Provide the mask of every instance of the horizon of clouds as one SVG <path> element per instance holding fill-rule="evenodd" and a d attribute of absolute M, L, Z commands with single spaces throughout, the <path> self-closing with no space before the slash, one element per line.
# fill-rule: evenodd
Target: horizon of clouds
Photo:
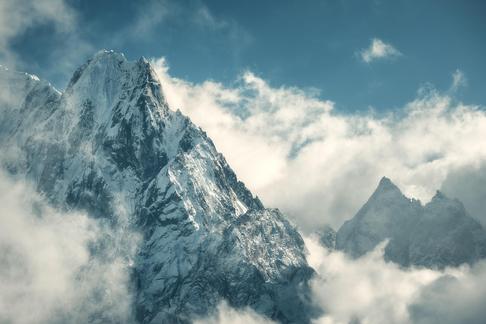
<path fill-rule="evenodd" d="M 316 271 L 317 275 L 311 282 L 314 302 L 322 307 L 324 312 L 323 316 L 312 323 L 317 324 L 338 324 L 351 323 L 374 324 L 443 323 L 447 324 L 460 323 L 482 323 L 486 314 L 483 305 L 486 295 L 486 261 L 481 261 L 474 265 L 440 270 L 421 268 L 402 268 L 391 262 L 385 262 L 383 257 L 386 241 L 381 243 L 372 251 L 357 259 L 351 259 L 342 252 L 328 250 L 320 245 L 316 236 L 303 236 L 308 250 L 308 262 Z"/>
<path fill-rule="evenodd" d="M 366 63 L 372 63 L 373 61 L 387 59 L 392 59 L 397 58 L 404 55 L 400 51 L 390 44 L 386 43 L 380 39 L 376 38 L 373 38 L 368 48 L 361 50 L 359 53 L 360 58 Z"/>
<path fill-rule="evenodd" d="M 160 78 L 165 96 L 172 110 L 179 109 L 207 132 L 243 182 L 269 206 L 281 208 L 305 233 L 327 224 L 337 227 L 352 217 L 371 195 L 381 177 L 387 176 L 401 188 L 405 195 L 427 202 L 452 174 L 464 169 L 479 170 L 486 159 L 486 143 L 477 140 L 486 136 L 486 114 L 483 107 L 457 102 L 449 91 L 440 91 L 430 86 L 419 89 L 416 97 L 399 110 L 379 115 L 373 112 L 357 114 L 340 114 L 332 101 L 322 99 L 314 92 L 293 87 L 272 87 L 267 81 L 251 72 L 244 72 L 231 87 L 210 80 L 199 83 L 193 83 L 171 76 L 165 58 L 151 60 Z M 483 203 L 470 201 L 465 201 L 467 210 L 484 225 L 486 217 L 478 207 Z M 461 188 L 444 190 L 446 194 L 460 192 Z"/>

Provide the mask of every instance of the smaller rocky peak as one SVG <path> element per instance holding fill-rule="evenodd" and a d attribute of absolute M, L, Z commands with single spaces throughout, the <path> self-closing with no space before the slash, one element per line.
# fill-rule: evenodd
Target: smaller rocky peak
<path fill-rule="evenodd" d="M 450 200 L 449 199 L 445 194 L 438 190 L 437 190 L 435 194 L 432 199 L 432 201 L 446 200 Z"/>
<path fill-rule="evenodd" d="M 457 199 L 453 199 L 448 197 L 442 192 L 438 190 L 437 190 L 435 194 L 430 201 L 426 206 L 430 207 L 439 206 L 447 206 L 445 205 L 452 206 L 456 206 L 459 208 L 463 208 L 463 206 L 462 202 Z"/>
<path fill-rule="evenodd" d="M 0 84 L 3 88 L 7 88 L 17 86 L 22 86 L 24 87 L 37 85 L 48 86 L 55 90 L 49 82 L 42 80 L 36 75 L 9 69 L 9 68 L 0 64 Z"/>
<path fill-rule="evenodd" d="M 4 90 L 0 92 L 0 112 L 7 107 L 16 109 L 21 108 L 31 109 L 34 107 L 38 107 L 48 102 L 57 100 L 60 96 L 60 92 L 56 89 L 48 82 L 39 78 L 36 75 L 12 70 L 4 66 L 0 65 L 0 89 Z M 0 116 L 0 121 L 4 116 Z"/>
<path fill-rule="evenodd" d="M 81 66 L 76 70 L 70 80 L 66 89 L 68 91 L 80 80 L 82 76 L 93 72 L 93 69 L 99 68 L 101 66 L 119 66 L 127 61 L 124 54 L 115 52 L 111 50 L 100 50 L 90 58 Z"/>
<path fill-rule="evenodd" d="M 441 191 L 437 190 L 435 195 L 433 197 L 430 202 L 425 205 L 425 209 L 428 215 L 434 215 L 437 217 L 446 217 L 442 215 L 464 217 L 468 215 L 462 202 L 457 199 L 452 199 L 448 197 L 443 193 Z"/>
<path fill-rule="evenodd" d="M 384 191 L 393 190 L 397 190 L 399 191 L 398 187 L 388 178 L 384 176 L 385 177 L 382 177 L 378 185 L 377 190 Z"/>
<path fill-rule="evenodd" d="M 370 198 L 370 201 L 386 199 L 408 199 L 403 194 L 399 188 L 388 178 L 386 177 L 382 177 L 377 187 L 374 192 Z"/>
<path fill-rule="evenodd" d="M 141 56 L 138 61 L 139 64 L 142 65 L 150 65 L 149 61 L 143 56 Z"/>

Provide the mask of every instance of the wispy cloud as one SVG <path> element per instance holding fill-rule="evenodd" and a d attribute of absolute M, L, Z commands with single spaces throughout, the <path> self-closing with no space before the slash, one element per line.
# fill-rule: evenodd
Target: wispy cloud
<path fill-rule="evenodd" d="M 464 73 L 460 69 L 456 69 L 452 74 L 452 82 L 451 86 L 450 91 L 455 92 L 464 87 L 467 86 L 467 79 Z"/>
<path fill-rule="evenodd" d="M 171 2 L 166 0 L 155 1 L 151 0 L 141 6 L 137 6 L 137 10 L 134 14 L 135 18 L 134 22 L 125 30 L 117 35 L 120 41 L 125 37 L 153 37 L 153 32 L 155 28 L 171 15 L 174 15 L 177 8 L 173 6 Z"/>
<path fill-rule="evenodd" d="M 20 0 L 5 0 L 0 2 L 0 62 L 5 65 L 10 67 L 24 70 L 26 67 L 17 51 L 11 47 L 12 40 L 23 35 L 27 30 L 37 27 L 47 25 L 53 27 L 53 35 L 50 37 L 58 37 L 58 41 L 63 45 L 52 49 L 49 53 L 51 61 L 55 67 L 52 71 L 48 71 L 49 75 L 44 77 L 50 77 L 57 74 L 70 74 L 76 68 L 87 53 L 92 53 L 94 50 L 91 44 L 81 37 L 77 13 L 69 4 L 66 0 L 48 0 L 42 1 Z"/>
<path fill-rule="evenodd" d="M 377 38 L 373 38 L 371 42 L 369 47 L 360 51 L 359 54 L 360 57 L 364 62 L 369 63 L 376 60 L 390 58 L 394 58 L 404 55 L 390 44 L 388 44 Z"/>
<path fill-rule="evenodd" d="M 126 258 L 134 255 L 136 240 L 130 239 L 136 237 L 127 232 L 119 233 L 84 214 L 61 212 L 50 207 L 27 182 L 14 181 L 0 170 L 0 250 L 0 323 L 7 323 L 86 323 L 91 322 L 94 316 L 113 319 L 114 322 L 124 323 L 131 322 L 131 296 L 129 288 L 130 270 Z M 103 251 L 103 246 L 113 247 L 113 251 Z M 131 252 L 125 254 L 126 248 Z M 108 240 L 115 245 L 107 244 Z M 125 242 L 126 246 L 118 243 Z"/>
<path fill-rule="evenodd" d="M 37 1 L 21 0 L 19 1 L 11 0 L 0 1 L 0 57 L 10 65 L 15 58 L 15 54 L 11 49 L 9 44 L 10 40 L 26 31 L 29 28 L 39 24 L 51 23 L 54 27 L 56 31 L 65 32 L 71 31 L 75 19 L 73 11 L 65 4 L 64 0 L 57 0 Z"/>

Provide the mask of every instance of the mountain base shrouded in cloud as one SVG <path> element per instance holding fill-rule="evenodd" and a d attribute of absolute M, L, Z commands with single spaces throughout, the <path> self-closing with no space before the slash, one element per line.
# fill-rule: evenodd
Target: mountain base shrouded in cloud
<path fill-rule="evenodd" d="M 65 91 L 60 93 L 49 84 L 31 75 L 5 70 L 0 71 L 0 82 L 9 90 L 0 111 L 0 145 L 5 154 L 2 164 L 13 176 L 30 182 L 49 204 L 60 210 L 83 212 L 112 229 L 114 234 L 89 247 L 94 256 L 110 252 L 126 258 L 130 279 L 129 292 L 133 299 L 127 312 L 143 323 L 185 322 L 211 315 L 224 300 L 231 307 L 249 309 L 260 315 L 282 322 L 308 323 L 318 310 L 311 303 L 308 282 L 315 272 L 306 262 L 304 241 L 296 230 L 277 209 L 267 209 L 238 179 L 222 155 L 218 153 L 210 138 L 179 111 L 169 110 L 156 74 L 146 59 L 130 62 L 121 54 L 110 51 L 100 51 L 74 73 Z M 94 320 L 119 322 L 119 319 L 92 314 Z M 133 242 L 127 233 L 132 233 L 141 239 Z M 134 254 L 125 254 L 124 247 L 132 247 Z"/>
<path fill-rule="evenodd" d="M 106 323 L 122 323 L 132 321 L 131 308 L 133 297 L 130 287 L 131 260 L 134 256 L 134 247 L 137 243 L 137 237 L 132 233 L 117 230 L 80 212 L 64 212 L 51 208 L 45 201 L 28 183 L 14 179 L 2 172 L 0 176 L 0 272 L 0 322 L 20 324 L 37 323 L 87 323 L 96 318 Z"/>

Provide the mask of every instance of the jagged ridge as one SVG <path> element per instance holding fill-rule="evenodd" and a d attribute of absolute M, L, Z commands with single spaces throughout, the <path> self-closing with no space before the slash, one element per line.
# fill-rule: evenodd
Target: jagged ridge
<path fill-rule="evenodd" d="M 424 206 L 418 200 L 406 198 L 398 188 L 387 178 L 383 178 L 370 198 L 352 219 L 345 222 L 337 232 L 336 237 L 336 248 L 345 252 L 353 257 L 359 257 L 375 248 L 382 241 L 390 239 L 385 249 L 385 259 L 395 262 L 403 266 L 421 266 L 433 268 L 442 268 L 448 266 L 456 266 L 466 263 L 471 264 L 482 258 L 486 257 L 486 232 L 478 222 L 468 215 L 462 203 L 455 199 L 449 199 L 443 193 L 438 192 L 429 203 Z"/>
<path fill-rule="evenodd" d="M 2 149 L 10 148 L 15 159 L 2 161 L 11 172 L 28 178 L 56 207 L 68 209 L 81 209 L 115 226 L 126 226 L 141 233 L 143 238 L 136 257 L 127 263 L 132 264 L 134 288 L 136 293 L 135 310 L 138 322 L 188 322 L 195 316 L 207 314 L 224 298 L 234 307 L 249 306 L 268 317 L 284 322 L 307 323 L 312 315 L 305 299 L 307 282 L 314 272 L 306 263 L 302 238 L 277 210 L 266 209 L 237 178 L 225 160 L 205 133 L 179 112 L 170 110 L 164 98 L 157 76 L 148 62 L 143 58 L 135 62 L 127 61 L 123 55 L 110 51 L 101 51 L 75 72 L 65 91 L 61 94 L 47 84 L 39 91 L 40 81 L 29 79 L 35 86 L 18 85 L 9 90 L 23 100 L 3 108 L 10 113 L 1 115 L 1 125 L 14 125 L 2 129 Z"/>

